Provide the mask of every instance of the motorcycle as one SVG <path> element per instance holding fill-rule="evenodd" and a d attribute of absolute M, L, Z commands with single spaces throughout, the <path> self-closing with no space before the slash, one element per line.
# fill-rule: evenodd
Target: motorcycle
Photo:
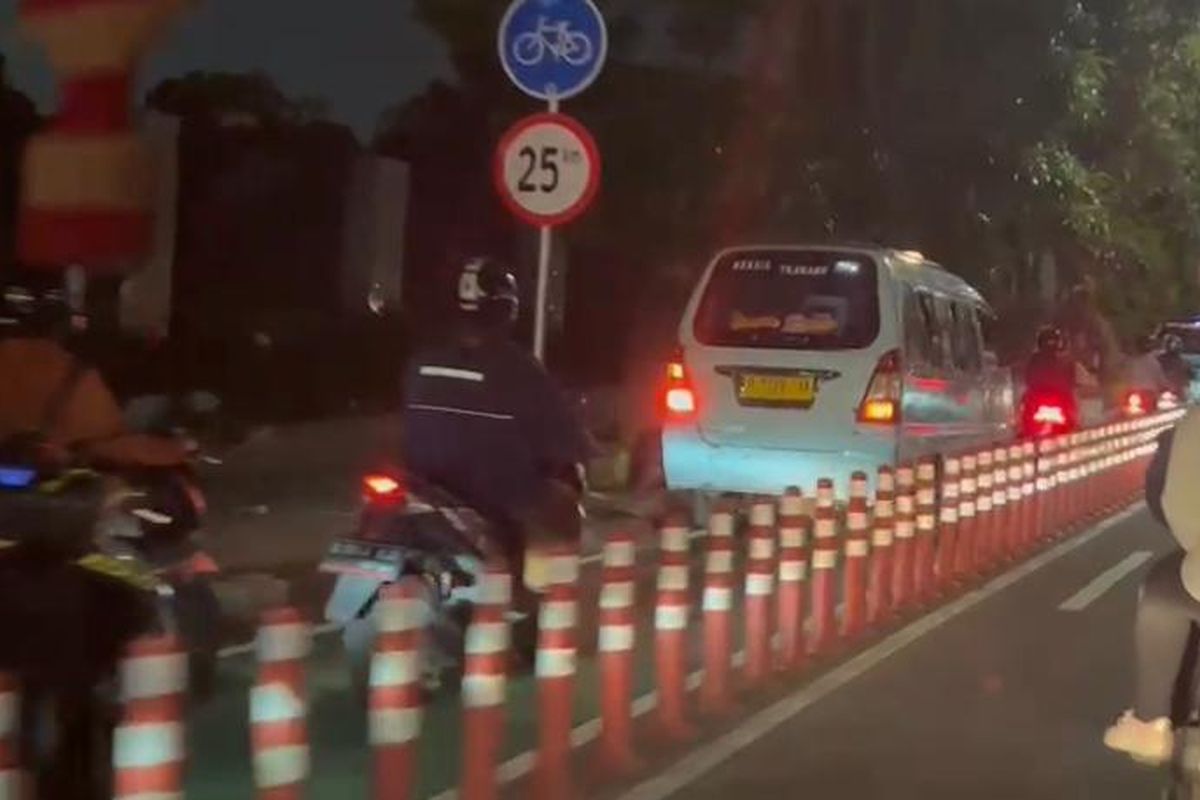
<path fill-rule="evenodd" d="M 196 692 L 210 687 L 216 664 L 216 600 L 206 580 L 214 567 L 191 539 L 188 505 L 198 514 L 202 507 L 178 475 L 112 474 L 85 468 L 49 468 L 9 448 L 0 453 L 0 669 L 18 675 L 22 681 L 21 740 L 22 762 L 38 777 L 39 797 L 107 797 L 110 741 L 118 710 L 114 673 L 126 645 L 140 635 L 156 632 L 178 633 L 188 648 Z"/>
<path fill-rule="evenodd" d="M 372 612 L 382 587 L 409 581 L 424 602 L 426 638 L 421 660 L 424 687 L 431 692 L 460 679 L 464 637 L 489 557 L 515 558 L 518 554 L 501 552 L 499 542 L 515 538 L 501 536 L 498 525 L 439 487 L 412 474 L 390 471 L 367 474 L 362 481 L 363 506 L 355 532 L 333 540 L 319 569 L 337 578 L 325 610 L 326 620 L 340 626 L 354 686 L 365 693 L 377 627 Z M 513 585 L 512 621 L 514 653 L 518 659 L 531 664 L 536 641 L 537 594 L 518 581 Z M 555 473 L 565 493 L 580 496 L 584 479 L 576 467 Z"/>

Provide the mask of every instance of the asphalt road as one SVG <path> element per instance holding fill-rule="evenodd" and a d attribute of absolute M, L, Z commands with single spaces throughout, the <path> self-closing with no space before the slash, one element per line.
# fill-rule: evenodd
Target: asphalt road
<path fill-rule="evenodd" d="M 1132 660 L 1130 630 L 1138 582 L 1155 556 L 1170 549 L 1168 538 L 1142 511 L 1104 529 L 1067 542 L 895 634 L 803 687 L 621 796 L 623 800 L 725 800 L 732 797 L 880 798 L 934 800 L 1035 798 L 1109 800 L 1161 797 L 1168 782 L 1166 771 L 1143 768 L 1102 748 L 1101 732 L 1131 700 Z"/>

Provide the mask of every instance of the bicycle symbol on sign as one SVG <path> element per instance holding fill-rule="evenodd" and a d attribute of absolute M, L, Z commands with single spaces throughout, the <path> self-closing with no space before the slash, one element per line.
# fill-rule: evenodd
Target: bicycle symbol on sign
<path fill-rule="evenodd" d="M 542 63 L 548 55 L 554 59 L 576 67 L 584 66 L 592 61 L 594 54 L 594 46 L 591 39 L 583 32 L 571 30 L 569 21 L 565 20 L 552 24 L 548 17 L 541 16 L 535 29 L 524 33 L 517 37 L 512 46 L 512 55 L 519 64 L 529 67 Z"/>

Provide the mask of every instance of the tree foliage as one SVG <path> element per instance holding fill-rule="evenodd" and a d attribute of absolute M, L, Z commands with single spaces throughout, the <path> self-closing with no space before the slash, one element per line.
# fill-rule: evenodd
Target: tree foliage
<path fill-rule="evenodd" d="M 998 306 L 1043 314 L 1069 284 L 1089 277 L 1127 334 L 1165 315 L 1196 310 L 1200 231 L 1200 5 L 1179 0 L 1069 0 L 946 2 L 942 0 L 611 0 L 602 6 L 622 38 L 600 83 L 568 108 L 596 130 L 606 159 L 605 190 L 598 208 L 568 234 L 574 246 L 605 251 L 644 281 L 700 269 L 702 255 L 721 243 L 757 238 L 874 240 L 921 248 L 986 286 Z M 458 88 L 483 110 L 486 138 L 532 106 L 508 86 L 495 58 L 493 33 L 505 0 L 417 0 L 418 18 L 446 42 L 459 73 Z"/>

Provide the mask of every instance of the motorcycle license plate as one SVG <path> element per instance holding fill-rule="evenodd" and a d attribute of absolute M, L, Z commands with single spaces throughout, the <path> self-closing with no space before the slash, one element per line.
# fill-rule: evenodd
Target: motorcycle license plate
<path fill-rule="evenodd" d="M 405 562 L 405 551 L 401 548 L 383 545 L 375 545 L 354 541 L 338 541 L 333 544 L 319 568 L 323 572 L 341 575 L 350 575 L 390 581 L 399 577 L 401 569 Z"/>

